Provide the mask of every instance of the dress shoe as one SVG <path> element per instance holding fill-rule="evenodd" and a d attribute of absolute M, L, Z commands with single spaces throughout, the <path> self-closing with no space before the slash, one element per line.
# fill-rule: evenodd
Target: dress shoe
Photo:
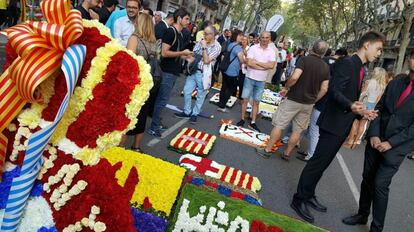
<path fill-rule="evenodd" d="M 368 218 L 367 216 L 359 215 L 361 214 L 357 214 L 343 219 L 342 221 L 344 224 L 351 225 L 355 225 L 360 224 L 362 225 L 367 224 Z"/>
<path fill-rule="evenodd" d="M 314 218 L 310 213 L 305 202 L 301 201 L 301 202 L 293 200 L 291 204 L 291 208 L 294 209 L 297 214 L 304 220 L 310 223 L 312 223 L 314 222 Z"/>
<path fill-rule="evenodd" d="M 307 204 L 317 211 L 322 212 L 327 212 L 327 207 L 326 207 L 319 202 L 316 198 L 315 196 L 311 198 L 307 201 Z"/>

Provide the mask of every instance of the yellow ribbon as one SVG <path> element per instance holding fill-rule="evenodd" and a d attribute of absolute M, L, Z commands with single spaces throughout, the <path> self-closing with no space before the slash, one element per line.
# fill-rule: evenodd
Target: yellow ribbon
<path fill-rule="evenodd" d="M 82 18 L 79 11 L 70 9 L 70 0 L 43 0 L 40 4 L 42 11 L 47 22 L 30 22 L 18 25 L 5 30 L 7 34 L 11 46 L 19 56 L 0 77 L 0 171 L 4 163 L 7 144 L 7 138 L 1 133 L 18 114 L 27 102 L 35 102 L 40 100 L 40 95 L 35 93 L 37 87 L 44 81 L 51 76 L 59 74 L 60 70 L 62 56 L 67 47 L 74 43 L 83 34 Z"/>

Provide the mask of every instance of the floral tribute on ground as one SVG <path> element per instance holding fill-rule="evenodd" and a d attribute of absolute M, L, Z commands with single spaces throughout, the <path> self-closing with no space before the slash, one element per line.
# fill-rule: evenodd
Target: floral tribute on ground
<path fill-rule="evenodd" d="M 231 124 L 231 122 L 222 122 L 221 126 L 219 131 L 220 137 L 236 142 L 248 145 L 254 147 L 263 147 L 267 146 L 270 136 L 266 134 L 262 133 L 249 129 L 241 127 Z M 284 145 L 278 140 L 273 147 L 273 151 L 277 151 L 279 147 Z"/>
<path fill-rule="evenodd" d="M 41 164 L 37 178 L 33 186 L 26 188 L 30 195 L 16 231 L 30 232 L 35 231 L 136 231 L 143 221 L 154 222 L 139 231 L 158 231 L 151 228 L 155 225 L 165 228 L 167 224 L 163 216 L 168 216 L 176 198 L 185 172 L 183 168 L 158 160 L 153 160 L 142 154 L 137 155 L 120 149 L 111 149 L 119 144 L 122 134 L 134 127 L 141 107 L 146 100 L 153 85 L 149 66 L 143 58 L 128 50 L 112 38 L 108 29 L 96 21 L 83 20 L 83 33 L 74 43 L 86 46 L 85 60 L 74 88 L 73 95 L 69 100 L 67 109 L 52 135 L 50 142 L 42 153 Z M 57 114 L 67 91 L 67 86 L 62 72 L 57 72 L 42 82 L 36 90 L 40 99 L 30 104 L 26 104 L 16 118 L 2 131 L 8 140 L 3 179 L 0 183 L 0 226 L 4 224 L 3 217 L 12 184 L 12 179 L 20 175 L 29 139 L 36 132 L 51 125 Z M 9 39 L 6 64 L 11 65 L 18 55 L 10 44 L 13 39 Z M 69 3 L 64 0 L 45 0 L 52 4 Z M 155 174 L 163 172 L 168 173 L 162 178 Z"/>
<path fill-rule="evenodd" d="M 261 188 L 261 184 L 258 178 L 251 175 L 245 172 L 229 166 L 223 165 L 209 159 L 196 156 L 189 154 L 185 154 L 180 157 L 180 165 L 188 169 L 213 178 L 218 179 L 224 182 L 237 186 L 237 187 L 246 189 L 254 192 L 258 192 Z"/>
<path fill-rule="evenodd" d="M 168 231 L 179 232 L 187 232 L 194 231 L 198 232 L 207 231 L 234 232 L 238 231 L 245 232 L 255 231 L 256 232 L 269 231 L 273 232 L 296 231 L 319 232 L 324 230 L 307 223 L 278 214 L 272 212 L 264 208 L 250 204 L 244 201 L 232 199 L 221 195 L 219 193 L 210 191 L 196 186 L 187 184 L 183 187 L 174 216 L 169 225 Z"/>
<path fill-rule="evenodd" d="M 189 153 L 205 157 L 211 150 L 213 146 L 216 139 L 216 136 L 190 128 L 184 128 L 181 132 L 177 134 L 177 136 L 172 139 L 169 145 L 169 148 L 180 153 Z"/>

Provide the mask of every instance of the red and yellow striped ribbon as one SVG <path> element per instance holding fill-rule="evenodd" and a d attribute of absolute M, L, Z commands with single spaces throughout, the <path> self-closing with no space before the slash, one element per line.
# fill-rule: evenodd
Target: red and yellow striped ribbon
<path fill-rule="evenodd" d="M 1 133 L 18 114 L 26 103 L 39 101 L 41 94 L 36 93 L 36 88 L 44 81 L 48 78 L 59 73 L 61 64 L 61 59 L 67 47 L 74 43 L 81 35 L 83 31 L 82 18 L 79 11 L 70 9 L 70 0 L 44 0 L 40 3 L 42 11 L 47 22 L 31 22 L 18 25 L 5 30 L 11 45 L 18 55 L 18 57 L 0 77 L 0 179 L 1 177 L 1 170 L 4 162 L 7 145 L 7 138 Z"/>

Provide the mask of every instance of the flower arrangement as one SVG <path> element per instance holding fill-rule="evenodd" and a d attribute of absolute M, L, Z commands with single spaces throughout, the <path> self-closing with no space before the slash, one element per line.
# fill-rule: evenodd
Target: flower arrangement
<path fill-rule="evenodd" d="M 186 182 L 200 187 L 203 187 L 210 190 L 215 191 L 225 196 L 235 199 L 243 200 L 247 202 L 252 204 L 261 206 L 262 202 L 259 198 L 256 193 L 253 192 L 221 181 L 217 179 L 208 177 L 209 176 L 202 175 L 196 172 L 190 171 L 189 170 L 186 178 Z"/>
<path fill-rule="evenodd" d="M 244 144 L 254 147 L 263 147 L 267 146 L 270 136 L 263 133 L 256 132 L 256 131 L 241 127 L 237 126 L 231 124 L 231 122 L 225 122 L 227 123 L 222 123 L 219 131 L 220 137 Z M 284 145 L 279 141 L 278 141 L 274 144 L 273 149 L 273 151 L 275 151 L 280 147 Z"/>
<path fill-rule="evenodd" d="M 244 188 L 256 192 L 261 189 L 261 184 L 258 178 L 251 175 L 245 172 L 228 166 L 222 165 L 208 159 L 200 157 L 195 156 L 190 154 L 187 154 L 180 157 L 180 165 L 190 170 L 195 171 L 207 176 L 218 179 L 241 188 Z"/>
<path fill-rule="evenodd" d="M 188 184 L 183 187 L 174 216 L 170 223 L 168 231 L 180 231 L 184 232 L 195 231 L 228 231 L 232 232 L 239 231 L 245 232 L 254 231 L 270 231 L 274 232 L 289 231 L 305 231 L 314 232 L 327 231 L 312 225 L 283 215 L 277 214 L 258 206 L 250 204 L 244 201 L 236 200 L 223 196 L 216 192 L 209 191 L 209 190 Z"/>
<path fill-rule="evenodd" d="M 230 96 L 230 97 L 226 104 L 226 107 L 230 108 L 233 107 L 237 100 L 237 98 L 233 96 Z M 217 105 L 219 102 L 220 97 L 220 93 L 218 93 L 214 94 L 210 99 L 209 102 Z"/>
<path fill-rule="evenodd" d="M 132 168 L 136 168 L 138 171 L 140 180 L 131 199 L 131 203 L 137 203 L 138 206 L 142 206 L 146 198 L 151 203 L 154 210 L 162 212 L 167 216 L 169 216 L 173 205 L 176 199 L 183 179 L 185 174 L 185 169 L 170 163 L 161 160 L 148 155 L 127 150 L 120 148 L 112 148 L 102 154 L 102 156 L 112 164 L 121 163 L 122 167 L 116 174 L 116 178 L 121 186 L 124 185 L 126 178 L 129 174 Z"/>
<path fill-rule="evenodd" d="M 86 46 L 86 58 L 67 110 L 64 115 L 43 154 L 43 164 L 39 172 L 38 179 L 32 190 L 34 195 L 28 201 L 18 231 L 78 231 L 82 229 L 97 231 L 137 231 L 134 222 L 135 218 L 131 213 L 131 202 L 141 201 L 132 197 L 135 191 L 147 193 L 147 202 L 159 208 L 159 212 L 169 213 L 177 195 L 185 170 L 177 166 L 175 170 L 182 170 L 173 184 L 167 183 L 159 188 L 166 194 L 165 198 L 150 195 L 158 182 L 150 187 L 138 184 L 142 175 L 143 183 L 152 183 L 142 174 L 139 178 L 136 167 L 131 167 L 124 177 L 121 186 L 115 176 L 121 168 L 120 164 L 111 164 L 106 159 L 101 157 L 104 151 L 119 144 L 122 135 L 136 124 L 136 118 L 152 87 L 152 79 L 149 66 L 142 57 L 136 55 L 112 39 L 108 29 L 96 21 L 83 20 L 83 35 L 75 42 Z M 3 180 L 0 184 L 0 215 L 6 206 L 12 179 L 19 176 L 20 169 L 27 147 L 27 140 L 33 133 L 51 124 L 55 117 L 67 90 L 65 80 L 62 73 L 56 73 L 37 88 L 41 100 L 37 103 L 27 104 L 11 125 L 3 131 L 9 141 L 6 155 L 8 161 Z M 13 49 L 8 45 L 7 56 L 9 66 L 17 56 Z M 142 169 L 152 169 L 147 161 Z M 109 104 L 112 111 L 106 110 Z M 167 168 L 166 164 L 161 168 Z"/>
<path fill-rule="evenodd" d="M 207 156 L 215 142 L 216 136 L 190 128 L 184 128 L 181 132 L 177 134 L 177 136 L 172 139 L 169 145 L 169 148 L 180 153 L 189 153 L 201 156 Z"/>

